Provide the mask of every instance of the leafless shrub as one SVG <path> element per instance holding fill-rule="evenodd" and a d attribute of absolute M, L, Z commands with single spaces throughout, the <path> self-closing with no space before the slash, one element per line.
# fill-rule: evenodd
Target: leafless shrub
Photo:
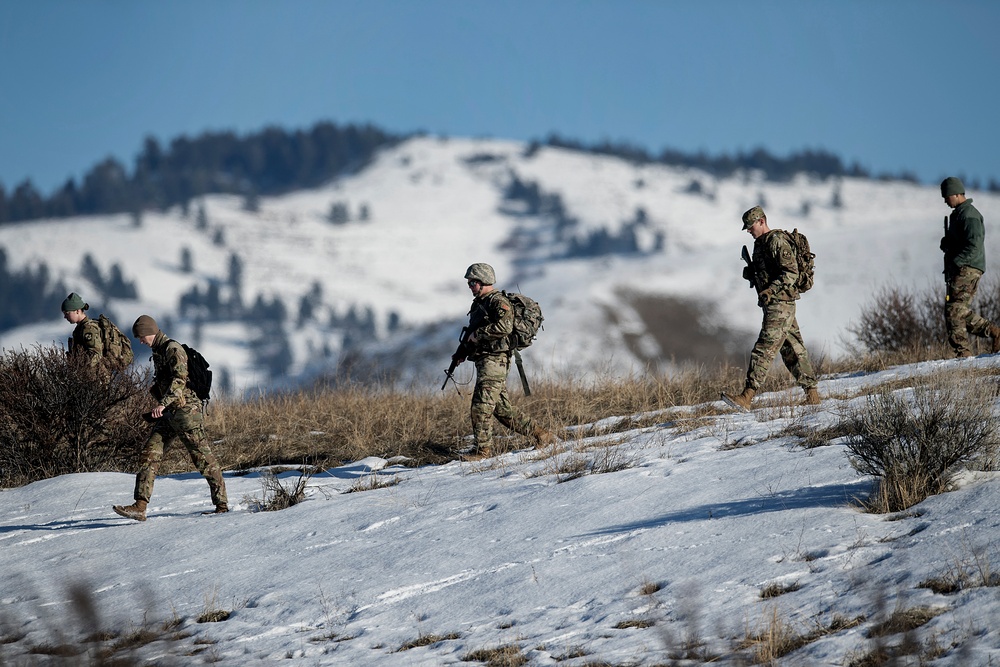
<path fill-rule="evenodd" d="M 420 647 L 427 646 L 444 641 L 457 639 L 461 638 L 461 634 L 455 632 L 443 635 L 431 634 L 421 634 L 417 639 L 406 642 L 398 648 L 395 652 L 400 652 Z"/>
<path fill-rule="evenodd" d="M 782 584 L 777 582 L 773 582 L 763 587 L 760 592 L 760 597 L 763 599 L 767 599 L 774 598 L 787 593 L 796 591 L 801 588 L 800 584 L 796 581 L 788 584 Z"/>
<path fill-rule="evenodd" d="M 929 496 L 946 490 L 957 464 L 995 459 L 1000 442 L 998 438 L 998 421 L 991 410 L 995 394 L 993 386 L 968 375 L 942 375 L 937 384 L 914 387 L 911 401 L 901 392 L 880 391 L 867 397 L 863 407 L 846 409 L 845 421 L 849 461 L 859 473 L 877 478 L 877 489 L 869 501 L 869 510 L 881 513 L 902 511 Z"/>
<path fill-rule="evenodd" d="M 875 354 L 904 355 L 911 360 L 933 358 L 941 354 L 946 337 L 943 309 L 943 287 L 929 288 L 922 291 L 911 291 L 895 285 L 887 285 L 878 290 L 869 304 L 862 309 L 859 321 L 848 326 L 847 331 L 854 336 L 856 344 L 862 350 Z"/>
<path fill-rule="evenodd" d="M 141 444 L 147 436 L 150 427 L 139 416 L 152 407 L 144 372 L 132 367 L 112 372 L 95 371 L 87 367 L 79 357 L 68 357 L 62 348 L 37 346 L 31 350 L 6 351 L 0 359 L 0 486 L 16 486 L 66 473 L 100 471 L 125 471 L 134 470 Z"/>
<path fill-rule="evenodd" d="M 953 594 L 965 589 L 981 587 L 995 587 L 1000 586 L 1000 572 L 996 571 L 991 557 L 986 547 L 973 548 L 963 541 L 965 545 L 965 555 L 954 558 L 941 573 L 922 582 L 917 586 L 927 588 L 938 594 Z"/>
<path fill-rule="evenodd" d="M 473 650 L 461 658 L 462 661 L 471 662 L 482 662 L 486 663 L 488 667 L 520 667 L 528 663 L 528 659 L 522 652 L 521 647 L 515 644 L 509 644 L 493 648 Z"/>
<path fill-rule="evenodd" d="M 302 467 L 298 478 L 289 485 L 284 484 L 273 470 L 262 471 L 261 480 L 263 491 L 262 499 L 250 498 L 246 500 L 251 511 L 278 511 L 286 509 L 299 503 L 305 499 L 305 488 L 311 477 L 311 469 Z"/>
<path fill-rule="evenodd" d="M 342 493 L 350 493 L 374 490 L 378 489 L 391 487 L 400 483 L 400 477 L 379 477 L 377 473 L 373 471 L 371 474 L 358 478 L 354 484 Z"/>

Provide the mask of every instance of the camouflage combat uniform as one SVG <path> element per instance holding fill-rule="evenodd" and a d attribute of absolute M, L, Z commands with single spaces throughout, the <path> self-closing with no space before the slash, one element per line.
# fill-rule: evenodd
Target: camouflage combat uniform
<path fill-rule="evenodd" d="M 477 339 L 468 358 L 475 363 L 477 377 L 471 404 L 471 419 L 477 452 L 490 454 L 492 446 L 493 417 L 506 427 L 522 435 L 537 436 L 539 431 L 530 419 L 514 408 L 509 399 L 506 382 L 510 367 L 512 351 L 507 338 L 513 329 L 514 316 L 510 301 L 499 290 L 495 290 L 475 298 L 470 313 L 469 331 L 473 333 Z"/>
<path fill-rule="evenodd" d="M 104 355 L 104 347 L 99 324 L 97 320 L 86 317 L 76 325 L 71 338 L 71 353 L 75 355 L 84 355 L 89 366 L 94 367 L 100 363 Z"/>
<path fill-rule="evenodd" d="M 997 337 L 997 327 L 970 307 L 975 296 L 979 281 L 985 270 L 985 257 L 984 242 L 985 230 L 983 217 L 972 204 L 972 199 L 968 198 L 954 209 L 950 215 L 948 230 L 941 242 L 941 248 L 944 252 L 946 288 L 945 317 L 949 344 L 957 357 L 972 356 L 969 334 L 986 337 Z"/>
<path fill-rule="evenodd" d="M 746 387 L 758 392 L 767 375 L 770 365 L 780 350 L 782 360 L 799 385 L 806 390 L 816 387 L 817 381 L 797 323 L 795 301 L 800 297 L 796 284 L 798 277 L 798 265 L 794 249 L 788 235 L 781 230 L 771 230 L 755 240 L 752 258 L 752 273 L 758 294 L 758 304 L 763 308 L 763 322 L 759 336 L 753 348 L 746 378 Z"/>
<path fill-rule="evenodd" d="M 220 465 L 210 448 L 203 423 L 204 418 L 201 403 L 194 391 L 188 385 L 187 356 L 182 346 L 159 330 L 151 346 L 155 372 L 151 393 L 166 409 L 162 418 L 157 420 L 147 442 L 142 462 L 136 478 L 134 498 L 148 503 L 152 493 L 155 477 L 165 451 L 179 438 L 188 451 L 195 466 L 208 482 L 212 501 L 218 508 L 228 508 L 226 490 Z"/>

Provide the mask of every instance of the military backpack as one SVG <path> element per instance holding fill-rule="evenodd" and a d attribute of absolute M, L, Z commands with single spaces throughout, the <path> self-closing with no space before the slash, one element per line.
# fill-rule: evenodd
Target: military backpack
<path fill-rule="evenodd" d="M 798 278 L 796 283 L 796 287 L 799 293 L 805 292 L 812 288 L 814 281 L 815 264 L 814 261 L 815 255 L 811 252 L 809 243 L 805 235 L 801 234 L 796 228 L 791 232 L 781 230 L 788 238 L 790 243 L 795 251 L 798 268 Z"/>
<path fill-rule="evenodd" d="M 210 365 L 202 354 L 195 349 L 185 344 L 181 344 L 188 358 L 188 385 L 196 394 L 201 401 L 205 403 L 210 399 L 210 395 L 212 383 L 212 371 L 208 369 Z"/>
<path fill-rule="evenodd" d="M 103 347 L 103 356 L 109 365 L 120 368 L 124 368 L 133 362 L 134 356 L 130 340 L 106 315 L 102 314 L 97 318 Z"/>
<path fill-rule="evenodd" d="M 539 304 L 531 298 L 519 293 L 510 293 L 503 291 L 504 296 L 511 302 L 514 317 L 513 330 L 509 337 L 510 346 L 511 350 L 521 350 L 531 345 L 540 330 L 544 319 Z"/>

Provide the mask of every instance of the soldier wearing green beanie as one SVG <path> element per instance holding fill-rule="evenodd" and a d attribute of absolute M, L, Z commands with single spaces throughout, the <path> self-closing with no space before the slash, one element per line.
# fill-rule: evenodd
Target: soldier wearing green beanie
<path fill-rule="evenodd" d="M 949 343 L 956 357 L 973 356 L 969 335 L 991 338 L 991 353 L 1000 352 L 1000 327 L 979 315 L 971 307 L 980 280 L 985 270 L 985 253 L 984 244 L 985 230 L 983 216 L 972 204 L 972 199 L 966 197 L 964 185 L 960 179 L 952 176 L 943 180 L 941 184 L 941 194 L 946 205 L 953 209 L 947 221 L 946 232 L 940 244 L 944 257 L 946 287 L 945 316 Z"/>
<path fill-rule="evenodd" d="M 215 509 L 206 513 L 224 513 L 229 511 L 226 489 L 220 464 L 211 449 L 204 427 L 204 416 L 200 399 L 188 382 L 188 356 L 183 346 L 165 335 L 151 316 L 141 315 L 133 324 L 132 333 L 142 344 L 150 347 L 153 353 L 154 377 L 150 392 L 159 403 L 149 414 L 155 425 L 146 443 L 134 489 L 134 504 L 125 506 L 115 505 L 112 510 L 121 516 L 138 521 L 145 521 L 147 505 L 151 497 L 156 475 L 166 450 L 179 440 L 186 448 L 193 463 L 209 484 L 211 497 Z"/>
<path fill-rule="evenodd" d="M 90 306 L 77 293 L 73 292 L 68 295 L 61 305 L 64 319 L 75 326 L 72 336 L 68 340 L 70 355 L 81 355 L 85 357 L 89 366 L 96 367 L 104 357 L 104 347 L 99 325 L 97 321 L 88 317 L 86 313 Z"/>

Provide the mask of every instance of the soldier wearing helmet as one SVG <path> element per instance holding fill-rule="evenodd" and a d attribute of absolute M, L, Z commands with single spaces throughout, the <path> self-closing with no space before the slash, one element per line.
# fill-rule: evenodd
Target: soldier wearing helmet
<path fill-rule="evenodd" d="M 502 291 L 495 289 L 496 276 L 493 268 L 487 263 L 475 263 L 468 267 L 465 278 L 474 298 L 470 311 L 470 318 L 464 347 L 465 357 L 474 362 L 476 369 L 476 382 L 471 405 L 471 419 L 475 443 L 474 454 L 488 456 L 493 454 L 493 418 L 515 432 L 534 438 L 536 446 L 551 444 L 556 438 L 549 432 L 535 425 L 531 419 L 516 409 L 510 402 L 506 385 L 512 354 L 509 337 L 513 330 L 514 316 L 511 304 Z M 465 358 L 457 358 L 452 361 L 460 363 Z"/>

